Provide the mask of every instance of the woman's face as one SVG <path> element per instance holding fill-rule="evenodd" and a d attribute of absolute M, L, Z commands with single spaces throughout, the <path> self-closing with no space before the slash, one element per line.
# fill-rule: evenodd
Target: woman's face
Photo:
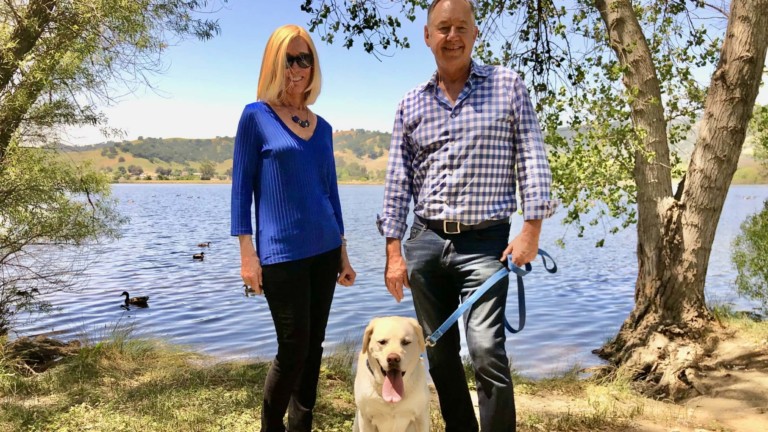
<path fill-rule="evenodd" d="M 296 37 L 288 44 L 287 51 L 287 55 L 285 61 L 285 91 L 286 95 L 291 96 L 303 95 L 309 84 L 312 73 L 312 67 L 314 64 L 314 59 L 307 43 L 301 37 Z"/>

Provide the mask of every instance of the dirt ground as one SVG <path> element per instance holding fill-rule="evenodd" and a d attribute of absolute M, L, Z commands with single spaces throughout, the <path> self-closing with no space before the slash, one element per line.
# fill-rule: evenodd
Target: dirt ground
<path fill-rule="evenodd" d="M 630 432 L 768 432 L 768 340 L 757 342 L 732 336 L 720 344 L 713 354 L 702 362 L 702 371 L 698 374 L 697 387 L 703 394 L 678 403 L 664 402 L 646 398 L 630 401 L 617 398 L 607 404 L 610 411 L 631 417 L 630 426 L 615 429 Z M 522 416 L 541 413 L 556 416 L 571 415 L 578 412 L 595 412 L 595 395 L 588 398 L 554 394 L 535 395 L 517 394 L 516 401 L 519 423 Z"/>
<path fill-rule="evenodd" d="M 713 354 L 702 363 L 702 370 L 698 376 L 697 389 L 705 393 L 677 404 L 646 399 L 642 412 L 633 422 L 634 432 L 695 432 L 718 431 L 745 432 L 768 432 L 768 341 L 755 342 L 734 337 L 721 342 Z M 559 400 L 556 395 L 547 396 L 546 401 L 522 397 L 519 401 L 520 409 L 540 409 L 548 404 L 554 409 L 571 410 L 580 405 L 586 405 L 585 401 L 567 400 Z"/>
<path fill-rule="evenodd" d="M 648 419 L 648 423 L 640 422 L 638 431 L 649 432 L 663 431 L 698 432 L 709 431 L 764 432 L 768 431 L 768 341 L 755 342 L 733 338 L 721 342 L 713 356 L 703 363 L 702 371 L 699 377 L 702 385 L 699 389 L 704 394 L 685 401 L 679 405 L 660 404 L 659 412 L 674 412 L 674 408 L 678 408 L 679 418 L 656 419 L 652 418 Z"/>

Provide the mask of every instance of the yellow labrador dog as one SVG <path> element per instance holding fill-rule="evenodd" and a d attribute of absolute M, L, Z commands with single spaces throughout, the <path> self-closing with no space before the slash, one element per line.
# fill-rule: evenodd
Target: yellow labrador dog
<path fill-rule="evenodd" d="M 425 366 L 420 355 L 426 350 L 422 328 L 414 318 L 392 316 L 376 318 L 369 323 L 364 334 L 362 349 L 358 360 L 354 388 L 354 393 L 357 409 L 353 427 L 353 432 L 429 432 L 429 397 Z"/>

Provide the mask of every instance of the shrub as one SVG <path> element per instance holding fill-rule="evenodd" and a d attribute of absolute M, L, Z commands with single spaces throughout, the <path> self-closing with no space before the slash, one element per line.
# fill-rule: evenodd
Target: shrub
<path fill-rule="evenodd" d="M 732 247 L 732 260 L 737 270 L 736 289 L 739 294 L 748 298 L 761 302 L 763 309 L 768 310 L 768 200 L 766 200 L 761 211 L 747 218 L 741 225 L 741 232 L 734 241 Z"/>

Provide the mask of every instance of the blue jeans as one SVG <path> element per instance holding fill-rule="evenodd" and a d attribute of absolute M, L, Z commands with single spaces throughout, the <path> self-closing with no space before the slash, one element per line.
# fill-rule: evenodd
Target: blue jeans
<path fill-rule="evenodd" d="M 292 432 L 310 432 L 312 424 L 326 328 L 338 273 L 341 248 L 338 248 L 309 258 L 263 266 L 263 287 L 273 320 L 277 336 L 278 351 L 265 380 L 261 425 L 261 432 L 284 432 L 283 416 L 288 412 L 288 430 Z"/>
<path fill-rule="evenodd" d="M 463 232 L 459 234 L 447 234 L 429 229 L 416 217 L 409 239 L 404 242 L 404 251 L 416 314 L 427 335 L 435 331 L 459 306 L 459 299 L 464 300 L 491 276 L 504 267 L 499 259 L 508 242 L 510 224 L 503 224 L 480 230 Z M 508 278 L 504 278 L 486 292 L 464 315 L 467 343 L 475 374 L 479 404 L 480 428 L 483 432 L 515 432 L 515 405 L 508 358 L 505 347 L 504 315 L 508 288 Z M 436 346 L 427 349 L 431 377 L 436 388 L 447 432 L 477 432 L 478 428 L 460 354 L 460 336 L 457 324 L 453 326 L 437 341 Z"/>

